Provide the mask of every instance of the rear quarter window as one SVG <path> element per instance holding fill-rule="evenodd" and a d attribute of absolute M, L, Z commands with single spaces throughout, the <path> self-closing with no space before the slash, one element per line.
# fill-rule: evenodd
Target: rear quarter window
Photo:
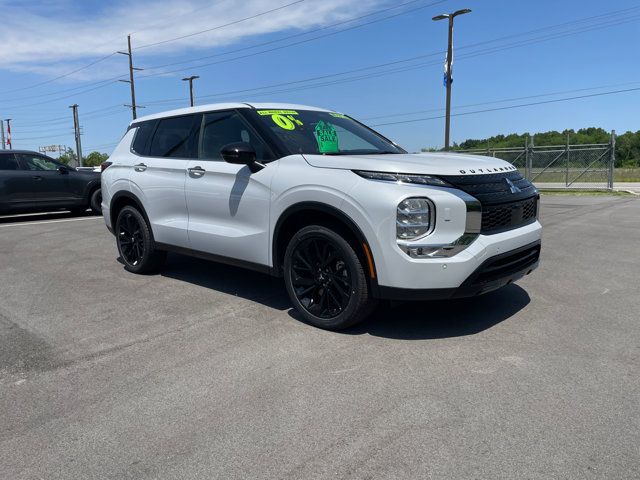
<path fill-rule="evenodd" d="M 141 123 L 136 126 L 136 130 L 134 138 L 132 143 L 131 150 L 135 153 L 139 155 L 148 155 L 150 140 L 154 130 L 157 123 L 156 121 L 147 121 Z"/>

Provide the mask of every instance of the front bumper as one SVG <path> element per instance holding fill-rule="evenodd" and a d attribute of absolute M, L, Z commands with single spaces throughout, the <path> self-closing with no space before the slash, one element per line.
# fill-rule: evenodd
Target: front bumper
<path fill-rule="evenodd" d="M 379 286 L 377 294 L 381 299 L 406 301 L 411 300 L 437 300 L 470 297 L 484 294 L 502 287 L 515 281 L 530 273 L 538 267 L 541 248 L 541 242 L 539 240 L 506 253 L 493 256 L 486 260 L 458 287 L 450 288 L 416 289 Z"/>

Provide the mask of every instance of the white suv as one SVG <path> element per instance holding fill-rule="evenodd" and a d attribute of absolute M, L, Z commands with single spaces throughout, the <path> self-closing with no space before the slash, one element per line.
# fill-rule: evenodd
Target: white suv
<path fill-rule="evenodd" d="M 284 279 L 290 299 L 305 320 L 322 328 L 337 329 L 348 327 L 368 316 L 377 299 L 407 300 L 448 299 L 482 294 L 517 280 L 538 266 L 542 225 L 537 221 L 539 193 L 510 163 L 493 158 L 448 153 L 410 154 L 391 141 L 343 113 L 300 105 L 230 103 L 193 107 L 135 119 L 110 158 L 111 165 L 102 173 L 103 214 L 107 227 L 115 235 L 120 256 L 128 272 L 147 273 L 159 268 L 169 250 L 252 268 Z"/>

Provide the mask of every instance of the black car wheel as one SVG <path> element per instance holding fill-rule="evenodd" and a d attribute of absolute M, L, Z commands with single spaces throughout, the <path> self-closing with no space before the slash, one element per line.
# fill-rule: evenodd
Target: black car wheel
<path fill-rule="evenodd" d="M 302 229 L 294 235 L 286 250 L 284 262 L 284 271 L 286 288 L 293 303 L 306 321 L 321 328 L 336 330 L 347 328 L 364 319 L 371 311 L 373 303 L 369 296 L 368 287 L 363 267 L 358 256 L 350 244 L 334 231 L 322 226 L 309 226 Z"/>
<path fill-rule="evenodd" d="M 116 222 L 115 231 L 118 250 L 126 270 L 135 273 L 150 273 L 155 271 L 162 266 L 166 257 L 166 251 L 156 250 L 151 230 L 144 217 L 137 209 L 131 206 L 125 206 L 118 214 Z"/>
<path fill-rule="evenodd" d="M 90 194 L 90 207 L 93 212 L 98 215 L 102 213 L 102 206 L 101 208 L 102 198 L 101 190 L 102 189 L 98 188 Z"/>

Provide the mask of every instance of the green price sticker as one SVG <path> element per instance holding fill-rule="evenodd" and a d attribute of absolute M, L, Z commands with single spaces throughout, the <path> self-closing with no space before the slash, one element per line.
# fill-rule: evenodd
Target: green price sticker
<path fill-rule="evenodd" d="M 315 133 L 319 151 L 321 153 L 339 153 L 338 138 L 337 133 L 334 126 L 330 123 L 320 120 L 315 127 Z"/>

